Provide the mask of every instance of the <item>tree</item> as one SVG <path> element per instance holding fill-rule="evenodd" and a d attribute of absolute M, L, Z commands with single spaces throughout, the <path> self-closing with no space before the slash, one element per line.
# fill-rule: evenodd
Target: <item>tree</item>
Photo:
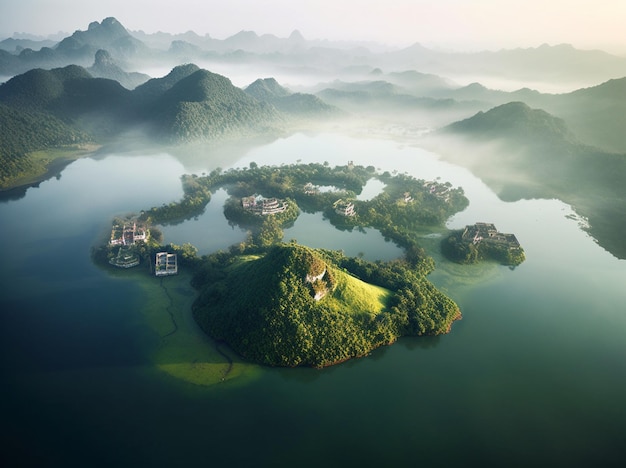
<path fill-rule="evenodd" d="M 258 232 L 255 237 L 255 244 L 261 247 L 268 247 L 282 241 L 284 234 L 281 225 L 275 216 L 270 215 L 266 217 Z"/>

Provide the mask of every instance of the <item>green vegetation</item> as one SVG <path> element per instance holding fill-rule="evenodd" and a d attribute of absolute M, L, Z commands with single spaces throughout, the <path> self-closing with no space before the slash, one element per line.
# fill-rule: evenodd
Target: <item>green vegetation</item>
<path fill-rule="evenodd" d="M 0 86 L 0 123 L 3 130 L 0 136 L 0 189 L 15 187 L 18 181 L 34 179 L 46 172 L 48 164 L 33 160 L 28 154 L 37 151 L 45 151 L 88 143 L 105 143 L 134 127 L 147 131 L 152 138 L 162 141 L 179 143 L 194 140 L 213 140 L 233 136 L 254 135 L 281 127 L 284 120 L 282 114 L 269 104 L 258 101 L 233 85 L 227 78 L 190 65 L 176 68 L 165 78 L 149 82 L 131 92 L 115 80 L 92 77 L 83 67 L 71 65 L 51 70 L 34 69 L 13 78 Z"/>
<path fill-rule="evenodd" d="M 460 317 L 458 307 L 423 278 L 413 273 L 408 262 L 398 262 L 392 267 L 359 261 L 352 265 L 362 267 L 362 272 L 369 268 L 371 277 L 380 276 L 381 282 L 394 286 L 393 290 L 358 279 L 333 261 L 342 254 L 315 250 L 295 244 L 279 244 L 268 248 L 260 256 L 254 257 L 236 255 L 216 254 L 206 259 L 193 282 L 202 291 L 194 306 L 194 316 L 202 328 L 214 338 L 225 341 L 238 353 L 247 359 L 267 365 L 323 367 L 369 353 L 372 349 L 395 341 L 399 336 L 446 333 L 452 322 Z M 351 262 L 346 261 L 341 264 L 349 266 Z M 322 290 L 324 295 L 316 296 Z"/>
<path fill-rule="evenodd" d="M 265 131 L 282 120 L 274 108 L 251 97 L 231 83 L 229 79 L 205 70 L 199 70 L 183 78 L 166 91 L 150 106 L 146 108 L 145 118 L 153 125 L 158 135 L 175 142 L 194 140 L 208 140 L 235 134 L 240 135 L 244 133 L 252 134 Z"/>
<path fill-rule="evenodd" d="M 313 95 L 304 93 L 292 93 L 284 87 L 280 86 L 274 78 L 267 78 L 257 80 L 245 89 L 246 93 L 261 101 L 269 103 L 278 110 L 287 114 L 305 117 L 308 116 L 313 116 L 317 117 L 321 115 L 331 116 L 340 114 L 339 109 L 327 104 L 319 98 Z"/>
<path fill-rule="evenodd" d="M 182 181 L 184 196 L 182 200 L 158 207 L 154 207 L 142 213 L 140 219 L 146 222 L 160 224 L 175 224 L 189 218 L 197 216 L 203 213 L 204 209 L 211 198 L 211 193 L 205 184 L 199 182 L 197 176 L 193 175 L 183 175 L 181 179 Z"/>
<path fill-rule="evenodd" d="M 71 156 L 71 152 L 80 152 L 79 145 L 85 145 L 91 141 L 88 135 L 72 128 L 59 119 L 51 115 L 35 111 L 23 111 L 15 109 L 0 103 L 0 152 L 0 190 L 11 188 L 21 181 L 27 182 L 36 179 L 46 173 L 51 163 L 56 159 Z M 65 151 L 52 151 L 56 148 L 65 148 Z"/>
<path fill-rule="evenodd" d="M 226 204 L 225 213 L 230 220 L 254 231 L 264 226 L 269 229 L 274 222 L 245 211 L 241 206 L 241 198 L 256 194 L 269 198 L 274 197 L 287 200 L 289 206 L 286 212 L 277 215 L 279 227 L 287 226 L 297 218 L 298 208 L 308 212 L 323 211 L 334 225 L 343 229 L 351 229 L 357 227 L 372 227 L 380 230 L 383 235 L 409 251 L 414 250 L 418 239 L 415 233 L 426 226 L 442 226 L 450 216 L 466 207 L 468 203 L 461 188 L 453 188 L 449 183 L 429 182 L 406 175 L 376 174 L 375 168 L 351 165 L 330 167 L 323 164 L 296 164 L 277 167 L 252 165 L 248 169 L 223 171 L 219 168 L 202 177 L 191 175 L 183 176 L 184 199 L 159 207 L 154 207 L 144 212 L 141 218 L 156 223 L 178 222 L 201 214 L 209 200 L 211 191 L 224 187 L 232 197 Z M 372 177 L 376 177 L 386 184 L 384 191 L 369 201 L 354 200 L 357 216 L 348 218 L 335 214 L 333 204 L 339 199 L 354 199 Z M 324 192 L 314 190 L 317 185 L 335 187 L 336 191 Z M 313 191 L 307 191 L 306 184 L 313 184 Z M 407 193 L 410 199 L 405 200 Z"/>
<path fill-rule="evenodd" d="M 426 226 L 442 228 L 447 217 L 468 205 L 462 190 L 452 188 L 450 184 L 416 179 L 406 175 L 376 174 L 375 168 L 350 165 L 331 168 L 326 164 L 317 164 L 264 167 L 251 163 L 248 169 L 223 171 L 218 168 L 205 177 L 183 176 L 184 196 L 180 202 L 153 208 L 142 213 L 139 219 L 145 222 L 170 222 L 197 215 L 210 199 L 211 191 L 224 187 L 231 196 L 224 209 L 228 219 L 249 229 L 248 239 L 224 252 L 218 252 L 200 259 L 192 245 L 162 247 L 154 237 L 146 243 L 138 242 L 134 248 L 149 260 L 157 249 L 178 252 L 180 263 L 194 271 L 193 286 L 201 292 L 194 306 L 194 316 L 203 330 L 219 342 L 224 342 L 246 359 L 267 365 L 323 367 L 368 353 L 377 347 L 394 342 L 400 336 L 434 335 L 449 332 L 452 322 L 461 317 L 457 305 L 433 286 L 425 277 L 434 269 L 434 262 L 419 245 L 419 231 Z M 300 203 L 312 211 L 324 211 L 332 223 L 344 229 L 374 227 L 406 250 L 403 258 L 388 262 L 368 262 L 362 259 L 346 257 L 339 251 L 316 250 L 294 243 L 282 244 L 283 228 L 297 219 Z M 353 198 L 373 176 L 386 183 L 384 191 L 369 201 L 355 201 L 356 215 L 348 217 L 335 213 L 332 207 L 338 197 Z M 281 207 L 271 214 L 261 214 L 242 204 L 242 198 L 258 193 L 271 200 L 270 207 Z M 108 258 L 117 254 L 111 247 L 102 247 L 95 257 Z M 337 187 L 335 192 L 321 192 L 315 184 Z"/>
<path fill-rule="evenodd" d="M 470 264 L 488 260 L 499 262 L 504 265 L 515 266 L 521 264 L 525 259 L 525 255 L 524 250 L 520 247 L 513 247 L 506 243 L 502 243 L 485 240 L 475 243 L 470 240 L 463 239 L 463 230 L 457 230 L 451 232 L 449 236 L 443 239 L 441 245 L 442 251 L 446 257 L 456 262 L 464 264 Z"/>
<path fill-rule="evenodd" d="M 379 346 L 393 342 L 400 336 L 446 333 L 460 314 L 456 304 L 436 289 L 425 277 L 434 269 L 434 263 L 418 245 L 417 231 L 425 226 L 441 226 L 450 215 L 468 205 L 463 192 L 446 184 L 420 180 L 407 176 L 377 175 L 374 168 L 351 165 L 331 167 L 320 164 L 262 167 L 252 164 L 249 169 L 222 171 L 217 169 L 205 177 L 192 178 L 194 184 L 186 184 L 183 201 L 168 208 L 182 216 L 194 214 L 186 200 L 201 187 L 205 192 L 224 186 L 233 197 L 226 203 L 225 213 L 229 219 L 250 229 L 250 235 L 245 242 L 231 247 L 230 252 L 219 252 L 198 261 L 194 284 L 201 292 L 194 308 L 194 315 L 204 330 L 215 339 L 224 341 L 245 358 L 264 364 L 287 366 L 325 366 L 367 353 Z M 282 245 L 283 227 L 296 219 L 300 202 L 312 211 L 324 210 L 332 222 L 345 229 L 373 226 L 406 250 L 405 257 L 392 262 L 372 262 L 346 257 L 339 252 L 315 250 L 294 244 Z M 378 177 L 387 184 L 384 192 L 369 201 L 355 201 L 358 214 L 348 219 L 333 212 L 332 204 L 340 196 L 355 196 L 372 177 Z M 242 207 L 241 198 L 252 193 L 283 197 L 289 206 L 284 212 L 265 216 L 254 214 Z M 319 192 L 312 183 L 337 187 L 337 192 Z M 155 215 L 162 207 L 146 211 Z"/>

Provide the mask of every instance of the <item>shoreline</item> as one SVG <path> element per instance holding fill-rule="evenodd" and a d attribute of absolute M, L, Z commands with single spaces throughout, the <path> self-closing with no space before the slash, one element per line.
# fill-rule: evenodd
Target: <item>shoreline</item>
<path fill-rule="evenodd" d="M 0 198 L 11 198 L 11 196 L 20 195 L 25 192 L 28 188 L 36 187 L 41 183 L 54 177 L 58 177 L 66 167 L 73 162 L 89 155 L 93 154 L 100 149 L 103 145 L 89 144 L 85 144 L 72 149 L 66 148 L 56 148 L 49 150 L 34 152 L 37 153 L 52 154 L 59 151 L 63 154 L 51 159 L 45 166 L 44 172 L 16 178 L 8 187 L 0 187 Z"/>
<path fill-rule="evenodd" d="M 202 330 L 194 319 L 191 305 L 198 292 L 188 284 L 191 277 L 188 272 L 159 280 L 145 272 L 138 271 L 133 274 L 121 276 L 132 279 L 148 298 L 141 308 L 144 325 L 154 333 L 156 341 L 146 349 L 155 369 L 171 378 L 190 385 L 206 388 L 221 384 L 237 381 L 237 385 L 244 385 L 257 375 L 259 367 L 252 363 L 241 361 L 235 356 L 229 354 L 233 351 L 220 349 L 224 344 L 213 339 Z"/>

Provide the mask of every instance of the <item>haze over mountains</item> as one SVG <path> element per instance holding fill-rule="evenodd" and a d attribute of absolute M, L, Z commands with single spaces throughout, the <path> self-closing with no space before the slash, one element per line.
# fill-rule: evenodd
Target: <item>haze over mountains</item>
<path fill-rule="evenodd" d="M 183 63 L 196 63 L 215 75 L 224 74 L 203 64 L 222 66 L 244 64 L 252 70 L 275 70 L 276 74 L 252 77 L 242 88 L 257 101 L 265 102 L 280 112 L 295 115 L 334 113 L 339 109 L 360 116 L 384 115 L 393 120 L 404 120 L 425 128 L 440 127 L 507 102 L 520 101 L 545 110 L 562 119 L 583 142 L 611 151 L 626 152 L 626 134 L 621 117 L 625 111 L 626 79 L 626 59 L 598 51 L 581 51 L 565 45 L 469 54 L 455 54 L 429 50 L 417 44 L 408 48 L 395 50 L 366 48 L 363 44 L 308 41 L 296 31 L 286 39 L 244 31 L 222 41 L 190 32 L 182 34 L 130 32 L 114 17 L 90 23 L 86 30 L 79 30 L 50 47 L 43 42 L 40 50 L 20 47 L 34 45 L 33 39 L 13 39 L 0 42 L 8 50 L 0 51 L 0 75 L 11 76 L 36 68 L 50 69 L 79 65 L 92 77 L 112 79 L 129 91 L 148 81 L 150 77 L 135 70 L 155 64 L 171 64 L 166 73 Z M 563 94 L 546 94 L 526 88 L 511 92 L 489 89 L 479 83 L 460 86 L 444 74 L 439 76 L 432 70 L 516 77 L 516 79 L 591 81 L 596 76 L 601 80 L 586 88 Z M 75 81 L 87 87 L 83 92 L 92 97 L 93 112 L 100 111 L 99 105 L 109 112 L 121 101 L 120 108 L 134 119 L 141 115 L 136 100 L 112 83 Z M 208 101 L 210 97 L 206 82 L 188 83 L 179 86 L 195 87 L 197 95 L 173 94 L 160 104 L 172 113 L 181 112 L 189 114 L 191 107 L 173 112 L 174 101 L 193 102 Z M 288 87 L 278 84 L 277 76 L 288 70 L 293 74 L 309 75 L 318 82 L 308 85 L 298 84 Z M 48 111 L 85 114 L 77 108 L 87 105 L 67 97 L 73 92 L 68 88 L 62 102 L 56 102 Z M 94 91 L 95 87 L 107 87 L 107 97 L 100 105 Z M 8 103 L 17 98 L 7 91 L 16 87 L 15 83 L 2 91 L 3 100 Z M 160 83 L 168 83 L 178 78 L 179 69 Z M 215 134 L 197 130 L 188 133 L 195 136 Z M 146 90 L 138 90 L 133 96 L 145 96 Z M 76 106 L 71 112 L 67 107 Z"/>
<path fill-rule="evenodd" d="M 363 120 L 373 127 L 399 126 L 404 134 L 431 133 L 421 143 L 471 168 L 505 198 L 556 196 L 571 203 L 591 220 L 593 234 L 614 254 L 626 259 L 626 248 L 609 218 L 626 219 L 622 182 L 626 176 L 626 59 L 598 51 L 582 51 L 566 45 L 460 54 L 430 50 L 418 44 L 400 50 L 366 44 L 307 40 L 297 31 L 285 38 L 245 31 L 223 40 L 188 32 L 183 34 L 129 32 L 116 18 L 106 18 L 53 44 L 17 38 L 0 41 L 0 76 L 13 77 L 0 87 L 0 118 L 3 124 L 1 153 L 2 183 L 9 187 L 14 174 L 29 171 L 31 151 L 85 142 L 108 143 L 130 131 L 139 131 L 154 141 L 171 144 L 277 134 L 302 125 L 306 127 L 338 119 Z M 477 81 L 463 86 L 457 80 L 461 76 L 513 82 L 556 83 L 571 88 L 577 83 L 585 83 L 578 90 L 555 94 L 522 87 L 514 91 L 491 89 Z M 154 79 L 141 70 L 165 69 Z"/>
<path fill-rule="evenodd" d="M 582 51 L 565 44 L 553 46 L 544 45 L 534 48 L 491 51 L 476 53 L 456 53 L 432 50 L 418 44 L 402 49 L 394 49 L 370 43 L 307 40 L 296 30 L 287 39 L 267 34 L 259 36 L 254 31 L 243 31 L 223 40 L 198 35 L 190 31 L 184 34 L 129 32 L 116 18 L 106 18 L 100 22 L 94 21 L 84 30 L 79 30 L 55 44 L 16 38 L 10 38 L 0 42 L 0 75 L 11 76 L 35 67 L 51 68 L 74 64 L 90 66 L 98 49 L 105 49 L 125 69 L 136 72 L 138 67 L 165 66 L 170 69 L 182 62 L 235 64 L 244 62 L 249 66 L 269 66 L 288 69 L 293 74 L 314 72 L 320 76 L 337 76 L 337 72 L 350 73 L 379 68 L 390 71 L 414 70 L 451 77 L 464 76 L 489 76 L 505 79 L 537 81 L 556 80 L 573 85 L 577 83 L 596 83 L 626 75 L 626 59 L 600 51 Z"/>
<path fill-rule="evenodd" d="M 557 198 L 571 205 L 589 223 L 589 231 L 601 246 L 619 258 L 626 258 L 626 246 L 622 234 L 626 228 L 626 155 L 607 151 L 583 143 L 564 121 L 540 109 L 533 109 L 523 102 L 510 102 L 452 124 L 429 136 L 423 143 L 440 152 L 448 159 L 466 167 L 487 183 L 502 199 L 512 201 L 531 198 Z"/>
<path fill-rule="evenodd" d="M 360 115 L 367 114 L 372 107 L 391 116 L 404 115 L 415 120 L 417 126 L 438 127 L 506 102 L 523 101 L 534 107 L 542 108 L 566 120 L 573 130 L 589 143 L 614 151 L 626 151 L 626 139 L 619 116 L 624 112 L 624 100 L 614 98 L 625 93 L 626 59 L 598 51 L 582 51 L 566 45 L 465 54 L 432 51 L 418 44 L 404 49 L 374 48 L 369 44 L 308 41 L 297 31 L 285 38 L 245 31 L 223 40 L 198 35 L 192 32 L 181 34 L 129 32 L 116 18 L 107 18 L 99 22 L 93 21 L 86 30 L 78 30 L 51 47 L 44 42 L 37 51 L 31 39 L 9 39 L 0 43 L 0 65 L 0 76 L 11 76 L 36 68 L 50 69 L 72 65 L 84 66 L 94 77 L 111 78 L 129 90 L 148 80 L 150 76 L 137 70 L 159 67 L 161 76 L 182 63 L 195 63 L 208 70 L 237 79 L 238 86 L 242 88 L 260 78 L 273 78 L 283 82 L 296 94 L 282 103 L 274 97 L 273 105 L 294 112 L 300 107 L 324 106 L 307 96 L 308 103 L 294 104 L 300 93 L 316 94 L 326 103 Z M 527 88 L 509 92 L 489 89 L 477 82 L 463 87 L 450 78 L 459 75 L 532 82 L 544 81 L 557 82 L 569 87 L 578 82 L 587 83 L 590 89 L 555 95 L 542 93 Z M 242 68 L 251 76 L 240 78 Z"/>

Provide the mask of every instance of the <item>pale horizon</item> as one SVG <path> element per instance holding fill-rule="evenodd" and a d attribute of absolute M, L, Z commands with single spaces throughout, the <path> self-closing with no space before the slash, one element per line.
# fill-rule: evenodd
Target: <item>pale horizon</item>
<path fill-rule="evenodd" d="M 626 54 L 626 34 L 623 29 L 623 22 L 626 17 L 626 3 L 619 0 L 605 0 L 598 2 L 583 0 L 528 0 L 523 3 L 506 0 L 478 0 L 470 2 L 462 0 L 443 0 L 436 2 L 421 0 L 391 0 L 383 3 L 371 0 L 303 0 L 299 2 L 284 0 L 231 0 L 227 2 L 202 2 L 194 0 L 180 0 L 176 2 L 159 2 L 144 0 L 111 0 L 105 3 L 71 0 L 24 0 L 0 6 L 0 40 L 19 34 L 47 36 L 62 32 L 70 34 L 77 30 L 85 30 L 91 22 L 114 16 L 130 31 L 181 33 L 192 31 L 201 36 L 206 34 L 217 39 L 224 39 L 244 30 L 286 38 L 296 29 L 308 40 L 373 42 L 394 47 L 405 47 L 417 43 L 433 48 L 457 51 L 471 51 L 537 47 L 543 44 L 556 45 L 566 43 L 580 49 L 597 49 L 616 54 Z"/>

